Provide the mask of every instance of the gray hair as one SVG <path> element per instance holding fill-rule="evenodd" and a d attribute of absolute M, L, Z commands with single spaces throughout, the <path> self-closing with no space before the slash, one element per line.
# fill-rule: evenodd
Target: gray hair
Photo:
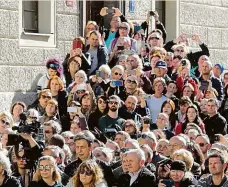
<path fill-rule="evenodd" d="M 140 149 L 140 147 L 138 141 L 134 139 L 129 139 L 125 140 L 125 147 L 127 143 L 130 143 L 133 147 L 133 149 Z"/>
<path fill-rule="evenodd" d="M 127 156 L 128 154 L 132 154 L 132 153 L 137 155 L 139 160 L 142 161 L 142 160 L 145 161 L 145 155 L 143 151 L 139 148 L 140 149 L 133 149 L 126 152 Z"/>
<path fill-rule="evenodd" d="M 60 134 L 65 138 L 69 138 L 74 137 L 74 134 L 70 131 L 65 131 Z"/>
<path fill-rule="evenodd" d="M 53 134 L 59 134 L 60 133 L 62 129 L 59 123 L 53 120 L 50 120 L 46 122 L 45 121 L 44 126 L 51 126 L 53 131 Z"/>
<path fill-rule="evenodd" d="M 4 170 L 7 175 L 11 175 L 12 171 L 11 170 L 11 164 L 9 159 L 3 151 L 0 151 L 0 166 L 1 164 L 4 168 Z"/>
<path fill-rule="evenodd" d="M 111 71 L 110 67 L 106 64 L 104 64 L 99 67 L 99 71 L 102 71 L 110 76 L 111 75 Z"/>
<path fill-rule="evenodd" d="M 79 74 L 83 75 L 84 79 L 84 82 L 87 82 L 88 79 L 86 74 L 84 70 L 80 70 L 76 72 L 75 75 L 75 77 L 78 73 Z"/>

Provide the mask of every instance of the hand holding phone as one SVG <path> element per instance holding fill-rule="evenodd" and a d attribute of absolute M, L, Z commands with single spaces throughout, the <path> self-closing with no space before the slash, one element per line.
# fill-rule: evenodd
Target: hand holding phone
<path fill-rule="evenodd" d="M 115 13 L 115 9 L 108 9 L 105 11 L 109 14 L 114 14 Z"/>
<path fill-rule="evenodd" d="M 67 112 L 70 113 L 70 112 L 75 113 L 77 112 L 77 107 L 67 107 Z"/>
<path fill-rule="evenodd" d="M 121 80 L 112 80 L 112 82 L 111 82 L 114 87 L 123 86 L 123 81 Z"/>
<path fill-rule="evenodd" d="M 174 181 L 170 179 L 164 179 L 160 182 L 166 185 L 166 187 L 173 187 L 174 183 Z"/>
<path fill-rule="evenodd" d="M 73 40 L 73 44 L 72 48 L 73 50 L 78 48 L 81 49 L 83 48 L 83 46 L 80 40 L 76 39 L 77 40 Z"/>

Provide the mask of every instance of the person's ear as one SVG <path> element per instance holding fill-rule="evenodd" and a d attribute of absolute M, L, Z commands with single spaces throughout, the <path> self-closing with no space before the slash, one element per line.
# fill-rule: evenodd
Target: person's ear
<path fill-rule="evenodd" d="M 140 166 L 143 166 L 145 164 L 145 160 L 141 160 L 140 162 Z"/>

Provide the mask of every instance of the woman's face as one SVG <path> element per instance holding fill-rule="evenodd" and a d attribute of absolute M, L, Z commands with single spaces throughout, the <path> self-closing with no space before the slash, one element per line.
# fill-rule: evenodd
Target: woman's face
<path fill-rule="evenodd" d="M 137 131 L 136 130 L 133 124 L 129 123 L 126 123 L 125 126 L 125 132 L 127 132 L 129 134 L 133 134 Z"/>
<path fill-rule="evenodd" d="M 10 120 L 8 118 L 4 117 L 3 116 L 0 120 L 0 134 L 4 134 L 5 130 L 9 128 L 10 128 Z"/>
<path fill-rule="evenodd" d="M 176 170 L 171 170 L 170 173 L 170 178 L 175 182 L 180 182 L 183 178 L 185 174 L 185 172 L 184 171 Z"/>
<path fill-rule="evenodd" d="M 106 109 L 107 105 L 106 101 L 104 101 L 101 97 L 98 101 L 98 108 L 100 111 L 104 111 Z"/>
<path fill-rule="evenodd" d="M 50 162 L 52 161 L 46 160 L 42 160 L 41 162 L 40 160 L 39 168 L 39 172 L 40 170 L 41 177 L 46 179 L 48 178 L 52 178 L 53 173 L 55 170 L 55 169 L 52 163 Z"/>
<path fill-rule="evenodd" d="M 169 156 L 170 155 L 168 147 L 169 145 L 169 143 L 164 141 L 162 141 L 158 143 L 157 148 L 157 152 L 164 156 Z"/>
<path fill-rule="evenodd" d="M 76 84 L 80 84 L 85 82 L 85 77 L 82 75 L 84 74 L 78 73 L 75 75 L 75 82 Z"/>
<path fill-rule="evenodd" d="M 170 115 L 172 111 L 172 108 L 169 103 L 166 103 L 163 108 L 162 111 L 163 112 L 167 114 L 168 115 Z"/>
<path fill-rule="evenodd" d="M 83 185 L 83 186 L 88 185 L 90 184 L 94 176 L 93 175 L 92 171 L 88 170 L 90 169 L 85 168 L 81 168 L 80 173 L 79 171 L 80 179 L 80 180 Z"/>
<path fill-rule="evenodd" d="M 96 158 L 96 159 L 100 160 L 104 162 L 109 162 L 109 161 L 107 157 L 102 151 L 98 150 L 94 150 L 93 153 L 93 154 Z"/>
<path fill-rule="evenodd" d="M 13 116 L 14 118 L 18 118 L 20 114 L 24 112 L 24 110 L 22 106 L 17 104 L 17 105 L 14 106 L 13 111 Z"/>
<path fill-rule="evenodd" d="M 123 74 L 121 70 L 120 69 L 116 69 L 112 71 L 112 75 L 110 76 L 112 76 L 112 80 L 120 80 L 122 78 Z"/>
<path fill-rule="evenodd" d="M 174 60 L 173 58 L 172 64 L 174 69 L 177 69 L 179 67 L 181 60 L 177 58 L 175 58 Z"/>
<path fill-rule="evenodd" d="M 8 139 L 8 134 L 3 134 L 2 138 L 1 139 L 2 146 L 4 149 L 7 145 Z"/>
<path fill-rule="evenodd" d="M 69 63 L 69 68 L 70 72 L 74 72 L 74 73 L 78 70 L 79 70 L 80 65 L 79 62 L 80 60 L 81 62 L 81 58 L 79 57 L 75 57 L 73 61 L 71 61 L 70 65 Z"/>
<path fill-rule="evenodd" d="M 54 80 L 51 80 L 50 86 L 50 90 L 53 91 L 59 91 L 60 90 L 60 86 L 57 80 L 56 79 L 52 79 Z"/>
<path fill-rule="evenodd" d="M 152 57 L 151 60 L 151 65 L 152 69 L 155 68 L 156 63 L 160 60 L 160 58 L 156 56 L 154 57 Z"/>
<path fill-rule="evenodd" d="M 122 159 L 122 167 L 125 172 L 128 171 L 128 166 L 127 157 L 125 155 Z"/>
<path fill-rule="evenodd" d="M 188 96 L 190 98 L 193 93 L 191 89 L 189 88 L 191 87 L 186 86 L 183 91 L 183 96 Z"/>
<path fill-rule="evenodd" d="M 51 68 L 48 69 L 48 74 L 50 77 L 51 79 L 52 77 L 57 75 L 57 71 Z"/>
<path fill-rule="evenodd" d="M 164 84 L 163 86 L 162 82 L 158 81 L 160 82 L 155 83 L 154 87 L 155 93 L 157 93 L 162 94 L 164 90 Z"/>
<path fill-rule="evenodd" d="M 49 115 L 54 115 L 56 111 L 56 106 L 52 104 L 48 104 L 45 109 L 45 110 L 48 116 Z"/>
<path fill-rule="evenodd" d="M 136 58 L 132 57 L 134 56 L 129 56 L 127 59 L 126 64 L 127 65 L 125 65 L 127 70 L 132 70 L 137 68 L 138 64 Z"/>
<path fill-rule="evenodd" d="M 87 95 L 83 97 L 82 102 L 82 106 L 91 106 L 91 99 L 90 95 Z"/>
<path fill-rule="evenodd" d="M 194 108 L 189 108 L 187 111 L 187 115 L 189 122 L 193 122 L 195 119 L 197 115 L 197 114 Z"/>
<path fill-rule="evenodd" d="M 76 134 L 82 131 L 80 127 L 80 126 L 75 123 L 72 123 L 70 129 L 70 131 L 74 134 Z"/>

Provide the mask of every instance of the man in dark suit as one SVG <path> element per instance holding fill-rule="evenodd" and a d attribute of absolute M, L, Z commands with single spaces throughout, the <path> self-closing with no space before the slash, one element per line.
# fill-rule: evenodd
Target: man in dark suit
<path fill-rule="evenodd" d="M 156 182 L 155 175 L 144 166 L 145 160 L 145 155 L 143 151 L 139 149 L 133 149 L 125 153 L 127 158 L 128 168 L 128 174 L 122 174 L 119 179 L 119 182 L 118 187 L 141 187 L 150 185 L 150 187 L 154 187 L 156 186 Z"/>

